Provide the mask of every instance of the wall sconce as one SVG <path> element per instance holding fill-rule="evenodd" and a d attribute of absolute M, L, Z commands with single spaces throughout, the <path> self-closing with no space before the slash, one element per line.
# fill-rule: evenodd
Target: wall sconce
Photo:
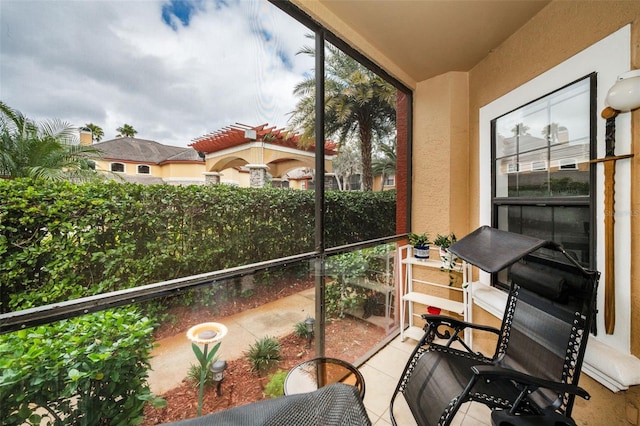
<path fill-rule="evenodd" d="M 221 384 L 224 379 L 224 372 L 227 367 L 226 361 L 221 360 L 217 360 L 211 364 L 210 369 L 212 373 L 213 377 L 213 381 L 216 387 L 216 392 L 218 396 L 221 396 Z"/>
<path fill-rule="evenodd" d="M 632 70 L 619 75 L 614 85 L 609 90 L 605 99 L 605 103 L 615 110 L 622 112 L 630 111 L 640 107 L 640 70 Z"/>
<path fill-rule="evenodd" d="M 314 329 L 315 319 L 310 317 L 305 318 L 305 323 L 307 334 L 307 338 L 308 342 L 307 347 L 311 347 L 311 342 L 313 338 L 314 334 Z"/>

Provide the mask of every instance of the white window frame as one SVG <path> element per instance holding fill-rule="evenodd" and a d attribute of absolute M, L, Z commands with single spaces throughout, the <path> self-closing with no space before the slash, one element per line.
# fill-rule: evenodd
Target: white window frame
<path fill-rule="evenodd" d="M 136 173 L 138 174 L 147 175 L 151 175 L 151 166 L 144 164 L 138 164 L 136 167 Z M 145 167 L 149 170 L 148 171 L 147 173 L 141 173 L 140 170 L 141 167 Z"/>
<path fill-rule="evenodd" d="M 383 183 L 383 187 L 394 186 L 395 186 L 395 174 L 393 174 L 385 177 L 385 181 Z"/>
<path fill-rule="evenodd" d="M 531 171 L 546 171 L 547 169 L 547 161 L 545 160 L 541 160 L 537 161 L 532 161 L 531 164 Z"/>
<path fill-rule="evenodd" d="M 575 159 L 571 159 L 563 158 L 565 159 L 560 159 L 558 164 L 558 168 L 562 170 L 577 170 L 578 168 L 578 161 Z"/>

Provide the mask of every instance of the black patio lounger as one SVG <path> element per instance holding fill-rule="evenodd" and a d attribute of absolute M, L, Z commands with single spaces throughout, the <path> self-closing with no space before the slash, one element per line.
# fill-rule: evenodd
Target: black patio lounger
<path fill-rule="evenodd" d="M 554 243 L 483 226 L 450 247 L 451 251 L 462 259 L 492 274 L 509 266 L 510 289 L 500 330 L 443 316 L 425 315 L 425 333 L 408 361 L 391 400 L 391 422 L 396 425 L 393 410 L 397 394 L 403 394 L 417 423 L 422 426 L 449 425 L 463 402 L 477 401 L 503 413 L 494 413 L 494 424 L 503 424 L 557 424 L 557 418 L 566 419 L 566 424 L 572 424 L 570 417 L 576 394 L 588 400 L 589 394 L 577 385 L 593 315 L 599 273 L 585 269 L 572 259 L 561 247 Z M 493 333 L 497 336 L 497 345 L 493 354 L 485 355 L 467 348 L 461 338 L 462 330 Z M 435 338 L 445 339 L 447 343 L 437 344 Z"/>

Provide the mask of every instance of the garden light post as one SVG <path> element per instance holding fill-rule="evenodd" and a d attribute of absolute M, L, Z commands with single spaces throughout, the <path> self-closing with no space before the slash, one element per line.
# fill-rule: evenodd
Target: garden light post
<path fill-rule="evenodd" d="M 217 396 L 221 396 L 221 384 L 224 379 L 224 372 L 227 367 L 227 362 L 223 360 L 219 360 L 212 363 L 210 369 L 213 375 L 213 381 L 215 385 L 216 389 Z"/>
<path fill-rule="evenodd" d="M 311 347 L 311 343 L 313 339 L 314 335 L 314 331 L 315 319 L 311 317 L 309 317 L 305 320 L 305 324 L 307 333 L 307 338 L 308 342 L 307 347 Z"/>

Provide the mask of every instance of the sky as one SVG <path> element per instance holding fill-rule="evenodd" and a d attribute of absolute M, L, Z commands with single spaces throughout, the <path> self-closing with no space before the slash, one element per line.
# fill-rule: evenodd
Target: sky
<path fill-rule="evenodd" d="M 116 137 L 116 129 L 126 123 L 137 129 L 136 137 L 166 144 L 186 147 L 193 139 L 236 123 L 255 126 L 266 123 L 284 128 L 297 100 L 293 93 L 294 85 L 313 72 L 313 58 L 296 54 L 303 46 L 313 43 L 304 36 L 312 32 L 265 0 L 0 0 L 0 100 L 29 118 L 41 122 L 51 119 L 59 119 L 77 127 L 92 123 L 102 127 L 105 141 Z"/>

